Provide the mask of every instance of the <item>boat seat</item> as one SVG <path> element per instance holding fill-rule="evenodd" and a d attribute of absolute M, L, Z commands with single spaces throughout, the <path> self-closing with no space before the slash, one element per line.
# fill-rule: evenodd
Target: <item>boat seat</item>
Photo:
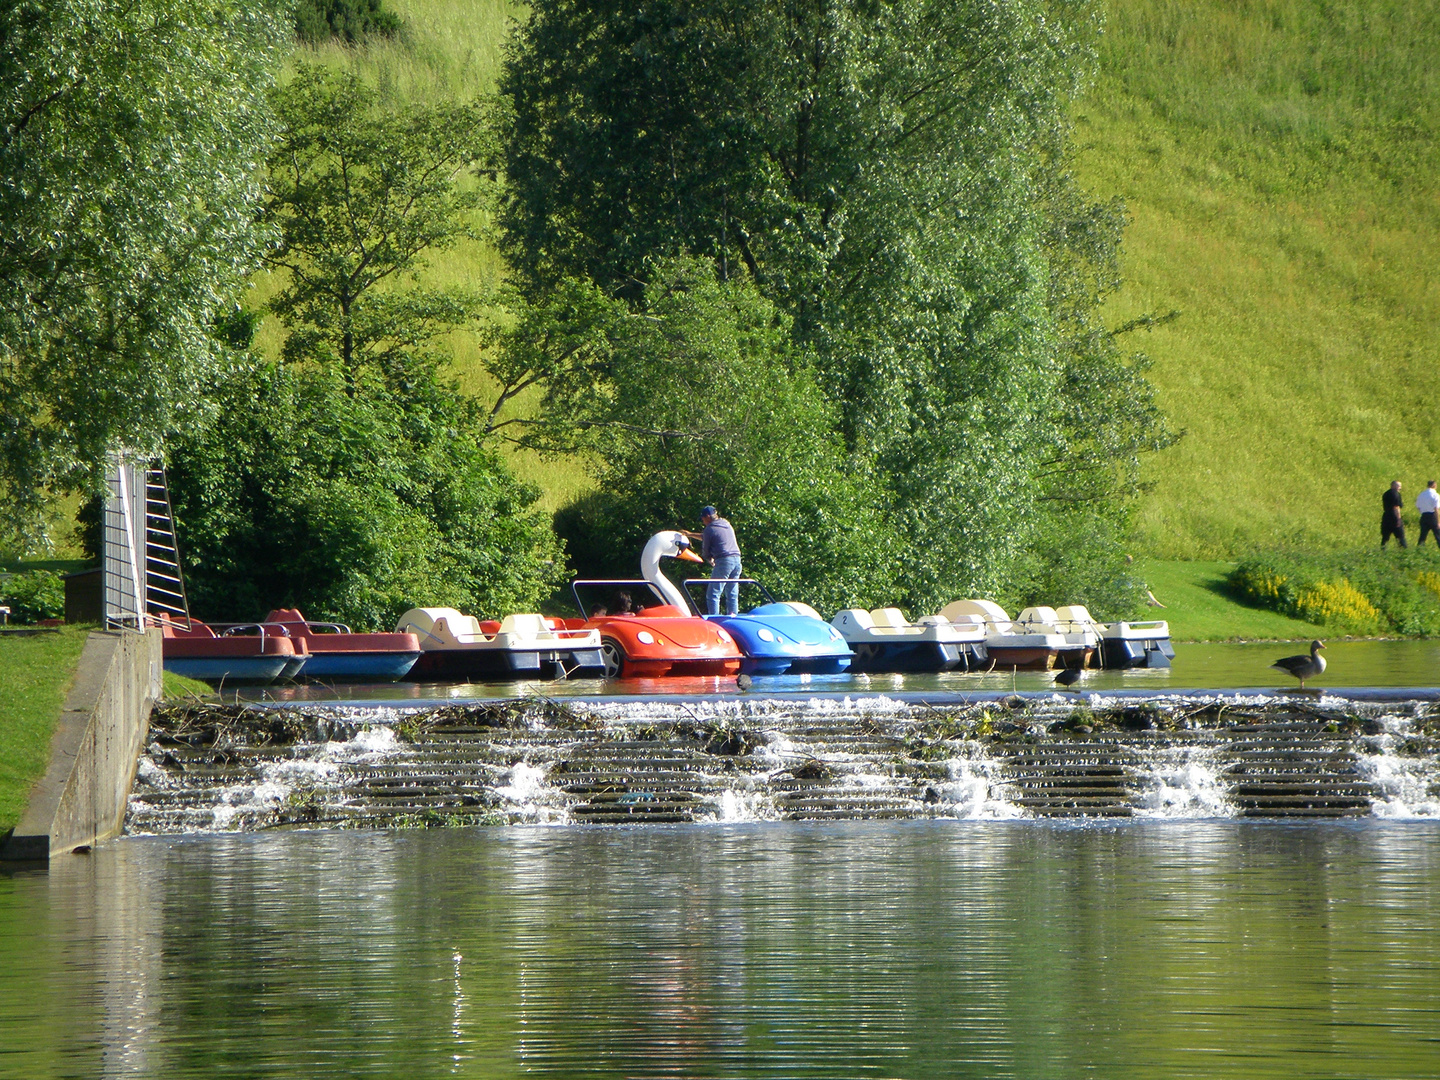
<path fill-rule="evenodd" d="M 477 632 L 489 637 L 500 632 L 501 628 L 501 623 L 494 620 L 486 620 L 477 623 Z"/>
<path fill-rule="evenodd" d="M 533 638 L 547 636 L 550 631 L 543 616 L 529 613 L 513 613 L 505 616 L 500 625 L 500 632 L 513 634 L 526 638 Z"/>
<path fill-rule="evenodd" d="M 911 625 L 899 608 L 887 607 L 872 610 L 871 615 L 875 627 L 883 628 L 902 628 Z"/>
<path fill-rule="evenodd" d="M 874 628 L 874 622 L 870 613 L 863 609 L 853 608 L 839 611 L 831 624 L 841 629 L 851 626 L 860 630 L 869 630 Z"/>
<path fill-rule="evenodd" d="M 1060 624 L 1070 624 L 1076 629 L 1088 629 L 1097 633 L 1101 632 L 1106 628 L 1095 620 L 1084 605 L 1070 605 L 1057 608 L 1055 613 Z"/>

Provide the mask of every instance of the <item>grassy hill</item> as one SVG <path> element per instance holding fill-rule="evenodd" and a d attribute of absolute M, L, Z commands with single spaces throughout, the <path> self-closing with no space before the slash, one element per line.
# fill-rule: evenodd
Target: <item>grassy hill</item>
<path fill-rule="evenodd" d="M 1377 1 L 1110 0 L 1099 82 L 1075 112 L 1082 175 L 1096 194 L 1123 196 L 1133 219 L 1125 240 L 1126 285 L 1111 303 L 1112 326 L 1145 312 L 1181 311 L 1177 321 L 1130 340 L 1153 358 L 1158 398 L 1185 438 L 1149 463 L 1154 490 L 1139 518 L 1138 547 L 1169 559 L 1221 557 L 1280 540 L 1340 548 L 1375 542 L 1382 489 L 1399 477 L 1411 497 L 1440 470 L 1440 411 L 1433 393 L 1440 360 L 1440 163 L 1436 137 L 1440 95 L 1440 15 L 1432 4 Z"/>
<path fill-rule="evenodd" d="M 1138 515 L 1136 549 L 1164 559 L 1223 559 L 1275 541 L 1344 547 L 1373 542 L 1381 490 L 1398 476 L 1411 494 L 1440 471 L 1440 404 L 1431 398 L 1440 367 L 1440 155 L 1436 138 L 1440 96 L 1440 18 L 1432 5 L 1375 0 L 1109 0 L 1099 79 L 1075 111 L 1080 173 L 1096 195 L 1122 195 L 1133 218 L 1125 240 L 1125 286 L 1110 302 L 1111 323 L 1178 309 L 1178 320 L 1127 339 L 1150 355 L 1160 402 L 1185 437 L 1148 464 L 1154 491 Z M 524 10 L 503 0 L 389 0 L 408 23 L 407 41 L 351 49 L 329 46 L 299 54 L 361 70 L 395 103 L 486 91 L 492 86 L 509 21 Z M 588 484 L 582 467 L 515 457 L 518 471 L 542 484 L 552 509 Z M 504 272 L 495 251 L 478 243 L 447 255 L 433 276 L 482 283 Z M 456 336 L 456 371 L 465 386 L 483 392 L 473 340 Z M 261 279 L 255 301 L 274 287 Z"/>

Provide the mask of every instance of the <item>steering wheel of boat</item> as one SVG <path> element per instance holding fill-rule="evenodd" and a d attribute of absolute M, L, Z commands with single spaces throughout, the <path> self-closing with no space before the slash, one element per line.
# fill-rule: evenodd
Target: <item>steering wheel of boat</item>
<path fill-rule="evenodd" d="M 613 638 L 602 638 L 601 655 L 605 678 L 618 678 L 622 673 L 626 657 L 623 646 Z"/>

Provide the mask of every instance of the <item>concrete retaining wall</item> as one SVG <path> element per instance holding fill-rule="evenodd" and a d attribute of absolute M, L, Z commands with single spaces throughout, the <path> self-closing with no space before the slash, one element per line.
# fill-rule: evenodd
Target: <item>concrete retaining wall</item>
<path fill-rule="evenodd" d="M 35 786 L 21 822 L 0 850 L 0 858 L 37 860 L 90 845 L 120 833 L 139 752 L 145 742 L 151 708 L 161 695 L 162 648 L 159 630 L 143 633 L 112 631 L 91 633 L 84 647 L 73 685 L 52 738 L 50 763 L 44 778 Z"/>

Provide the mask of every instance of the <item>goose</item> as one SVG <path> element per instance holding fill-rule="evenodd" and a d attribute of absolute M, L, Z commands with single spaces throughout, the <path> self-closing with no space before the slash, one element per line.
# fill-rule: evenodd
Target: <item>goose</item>
<path fill-rule="evenodd" d="M 1310 653 L 1282 658 L 1275 662 L 1272 667 L 1289 673 L 1300 681 L 1300 689 L 1304 689 L 1306 679 L 1322 674 L 1326 668 L 1326 661 L 1318 652 L 1326 647 L 1323 642 L 1316 640 L 1311 643 Z"/>

